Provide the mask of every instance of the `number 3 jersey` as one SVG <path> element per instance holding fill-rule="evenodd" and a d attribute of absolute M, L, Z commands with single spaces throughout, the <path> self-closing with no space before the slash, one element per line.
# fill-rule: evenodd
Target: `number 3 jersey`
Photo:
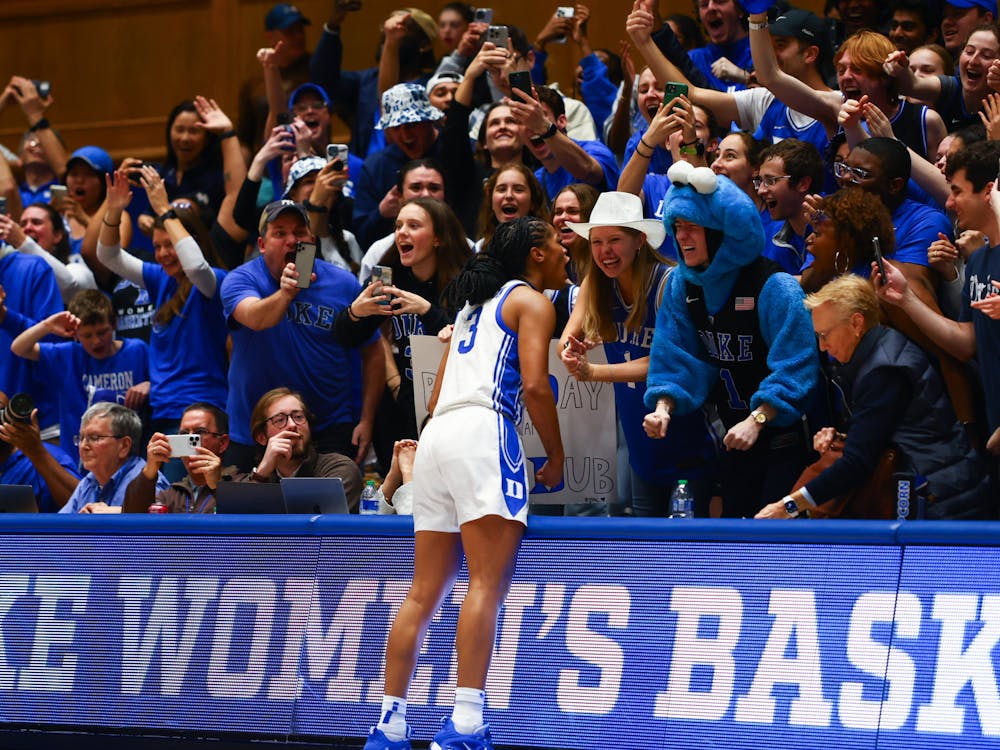
<path fill-rule="evenodd" d="M 492 409 L 518 424 L 522 414 L 521 381 L 517 333 L 509 329 L 501 317 L 502 306 L 513 289 L 526 282 L 514 280 L 506 283 L 492 298 L 481 305 L 466 304 L 457 317 L 451 340 L 448 359 L 435 410 L 436 416 L 463 406 L 477 405 Z"/>

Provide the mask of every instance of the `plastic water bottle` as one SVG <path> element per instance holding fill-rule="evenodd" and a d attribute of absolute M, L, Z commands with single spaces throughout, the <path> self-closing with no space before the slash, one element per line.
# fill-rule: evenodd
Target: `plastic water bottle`
<path fill-rule="evenodd" d="M 671 518 L 694 518 L 693 507 L 693 498 L 687 485 L 687 480 L 679 480 L 671 496 Z"/>
<path fill-rule="evenodd" d="M 365 485 L 360 498 L 360 514 L 364 515 L 375 514 L 379 513 L 379 504 L 377 495 L 377 491 L 374 480 L 368 480 Z"/>

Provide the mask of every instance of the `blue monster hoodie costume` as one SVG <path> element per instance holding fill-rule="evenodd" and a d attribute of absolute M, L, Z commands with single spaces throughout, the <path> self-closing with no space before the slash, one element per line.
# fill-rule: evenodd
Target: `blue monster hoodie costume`
<path fill-rule="evenodd" d="M 656 322 L 644 403 L 652 410 L 660 397 L 671 397 L 677 414 L 687 414 L 710 400 L 719 406 L 720 416 L 727 429 L 765 402 L 777 411 L 771 423 L 778 427 L 793 425 L 801 418 L 819 384 L 820 367 L 811 319 L 803 304 L 804 294 L 793 276 L 774 270 L 762 256 L 764 236 L 758 212 L 749 197 L 725 176 L 715 176 L 706 168 L 692 169 L 688 164 L 675 164 L 669 175 L 673 183 L 664 200 L 664 223 L 681 263 L 669 277 Z M 703 269 L 687 268 L 674 234 L 674 221 L 679 218 L 706 228 L 710 263 Z M 740 320 L 740 327 L 731 332 L 700 330 L 692 315 L 692 302 L 703 304 L 704 318 L 712 322 Z M 766 279 L 755 290 L 754 279 Z"/>

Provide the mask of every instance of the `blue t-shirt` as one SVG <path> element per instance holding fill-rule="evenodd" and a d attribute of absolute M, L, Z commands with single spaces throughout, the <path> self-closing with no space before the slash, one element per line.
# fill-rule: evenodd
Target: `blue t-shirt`
<path fill-rule="evenodd" d="M 37 203 L 51 203 L 51 186 L 59 184 L 57 180 L 52 180 L 43 184 L 36 189 L 33 189 L 25 183 L 21 183 L 18 187 L 22 203 L 22 207 L 27 207 Z"/>
<path fill-rule="evenodd" d="M 269 273 L 263 257 L 258 257 L 229 273 L 222 286 L 222 302 L 233 340 L 229 377 L 230 388 L 227 409 L 233 441 L 252 444 L 250 415 L 258 399 L 271 388 L 285 386 L 301 392 L 308 407 L 316 416 L 315 428 L 320 430 L 334 424 L 355 424 L 360 416 L 361 367 L 359 351 L 342 347 L 333 336 L 333 324 L 337 314 L 355 299 L 362 288 L 353 274 L 318 259 L 313 267 L 317 277 L 308 289 L 302 289 L 288 307 L 284 320 L 269 329 L 255 331 L 240 325 L 232 314 L 241 301 L 248 298 L 265 299 L 279 289 L 278 281 Z M 377 341 L 380 335 L 376 332 L 364 345 Z"/>
<path fill-rule="evenodd" d="M 892 213 L 891 218 L 894 226 L 896 247 L 894 252 L 890 257 L 897 262 L 914 264 L 926 266 L 928 264 L 927 253 L 928 247 L 938 239 L 939 232 L 951 239 L 953 235 L 951 223 L 944 212 L 908 198 Z"/>
<path fill-rule="evenodd" d="M 673 163 L 670 151 L 662 146 L 657 145 L 654 149 L 647 168 L 647 173 L 665 174 Z M 629 139 L 626 145 L 623 164 L 627 164 L 631 158 L 640 140 L 645 134 L 648 128 L 648 123 L 643 120 L 641 128 L 636 130 Z M 644 145 L 643 150 L 648 151 Z"/>
<path fill-rule="evenodd" d="M 151 385 L 150 398 L 153 419 L 179 419 L 186 407 L 195 402 L 208 402 L 223 409 L 227 399 L 226 356 L 226 342 L 227 334 L 220 292 L 226 273 L 220 269 L 213 269 L 217 282 L 214 296 L 209 299 L 192 286 L 181 311 L 165 327 L 154 322 L 150 338 L 149 364 Z M 159 264 L 145 262 L 143 266 L 143 281 L 158 310 L 177 291 L 178 282 L 163 270 Z"/>
<path fill-rule="evenodd" d="M 56 508 L 49 488 L 28 457 L 19 451 L 15 451 L 0 467 L 0 484 L 28 485 L 33 488 L 40 512 L 54 512 Z M 58 447 L 44 442 L 43 446 L 56 460 L 60 466 L 76 477 L 80 476 L 74 461 Z"/>
<path fill-rule="evenodd" d="M 982 312 L 971 307 L 971 301 L 980 301 L 997 292 L 991 281 L 1000 280 L 1000 247 L 987 247 L 975 251 L 968 259 L 965 270 L 966 281 L 962 296 L 962 306 L 959 321 L 973 323 L 976 343 L 976 355 L 985 398 L 988 426 L 990 433 L 1000 427 L 1000 323 Z"/>
<path fill-rule="evenodd" d="M 692 62 L 703 74 L 711 87 L 724 92 L 730 92 L 746 89 L 745 84 L 735 84 L 724 82 L 713 75 L 712 70 L 712 62 L 724 56 L 743 70 L 752 71 L 754 67 L 750 46 L 749 35 L 742 39 L 724 45 L 709 44 L 689 51 L 688 55 Z"/>
<path fill-rule="evenodd" d="M 50 382 L 43 378 L 36 363 L 13 355 L 10 350 L 13 339 L 25 329 L 64 309 L 61 295 L 53 271 L 42 258 L 14 251 L 0 256 L 0 283 L 6 295 L 5 304 L 6 308 L 23 316 L 8 315 L 0 327 L 0 387 L 9 397 L 21 392 L 27 392 L 32 396 L 39 411 L 39 423 L 42 429 L 58 424 L 58 381 Z"/>
<path fill-rule="evenodd" d="M 586 153 L 598 162 L 603 172 L 604 180 L 602 184 L 594 186 L 599 192 L 616 189 L 619 177 L 619 170 L 616 158 L 607 146 L 599 141 L 580 141 L 574 140 Z M 581 182 L 562 167 L 551 173 L 542 166 L 534 173 L 545 189 L 549 200 L 553 200 L 560 190 L 568 185 Z"/>
<path fill-rule="evenodd" d="M 779 221 L 772 221 L 771 225 L 765 226 L 765 236 L 769 238 L 763 250 L 762 255 L 778 263 L 784 271 L 794 276 L 801 274 L 803 265 L 806 261 L 805 238 L 812 231 L 808 226 L 804 235 L 799 237 L 787 222 Z"/>
<path fill-rule="evenodd" d="M 135 385 L 149 379 L 149 358 L 147 345 L 139 339 L 124 339 L 122 347 L 115 355 L 102 359 L 96 359 L 87 354 L 82 345 L 75 341 L 52 344 L 40 343 L 39 367 L 48 382 L 60 383 L 59 400 L 60 446 L 74 460 L 79 461 L 78 449 L 73 443 L 73 436 L 79 432 L 81 416 L 90 405 L 100 402 L 123 404 L 127 391 Z"/>
<path fill-rule="evenodd" d="M 132 455 L 112 476 L 108 483 L 102 487 L 92 473 L 87 473 L 81 481 L 67 502 L 58 512 L 63 513 L 78 513 L 87 503 L 102 501 L 111 506 L 119 507 L 123 505 L 126 490 L 131 482 L 144 468 L 146 460 Z M 158 472 L 154 492 L 161 492 L 170 487 L 169 482 L 163 474 Z"/>

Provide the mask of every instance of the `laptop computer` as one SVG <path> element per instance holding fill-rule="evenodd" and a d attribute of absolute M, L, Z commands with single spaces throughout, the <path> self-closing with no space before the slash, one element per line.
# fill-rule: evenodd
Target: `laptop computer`
<path fill-rule="evenodd" d="M 6 485 L 0 484 L 0 513 L 38 513 L 39 510 L 34 490 L 30 485 Z"/>
<path fill-rule="evenodd" d="M 244 482 L 225 481 L 218 484 L 215 494 L 217 514 L 285 514 L 285 505 L 281 487 L 278 483 Z"/>
<path fill-rule="evenodd" d="M 342 481 L 339 477 L 290 477 L 280 479 L 280 485 L 284 496 L 287 514 L 349 514 L 348 503 Z"/>

